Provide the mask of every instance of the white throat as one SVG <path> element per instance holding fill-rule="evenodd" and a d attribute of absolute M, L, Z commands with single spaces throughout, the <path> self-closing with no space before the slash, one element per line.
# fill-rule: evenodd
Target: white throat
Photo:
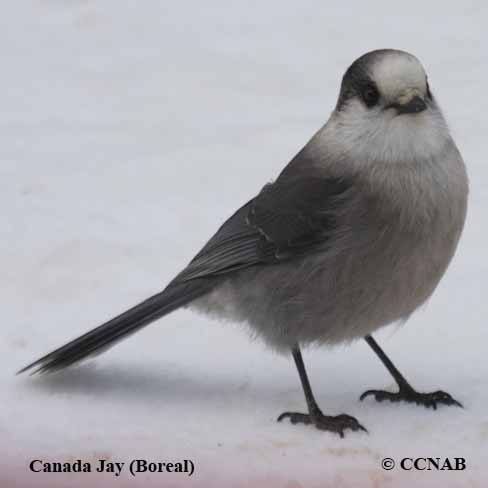
<path fill-rule="evenodd" d="M 381 108 L 374 110 L 365 110 L 359 101 L 352 101 L 344 111 L 334 112 L 328 122 L 317 133 L 313 138 L 310 145 L 310 150 L 320 152 L 324 151 L 335 160 L 342 160 L 346 159 L 362 166 L 373 163 L 400 164 L 419 162 L 435 158 L 443 152 L 447 143 L 451 140 L 447 126 L 443 117 L 439 110 L 430 108 L 422 113 L 411 115 L 396 115 L 393 110 L 381 113 Z"/>

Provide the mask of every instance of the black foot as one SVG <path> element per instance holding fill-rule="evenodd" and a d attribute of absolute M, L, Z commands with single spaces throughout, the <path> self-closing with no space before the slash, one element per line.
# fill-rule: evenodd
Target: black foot
<path fill-rule="evenodd" d="M 379 402 L 386 400 L 393 402 L 398 402 L 403 401 L 420 405 L 436 410 L 438 404 L 445 405 L 454 405 L 463 408 L 462 404 L 456 400 L 448 393 L 441 391 L 437 391 L 430 393 L 421 393 L 417 392 L 411 388 L 401 388 L 398 393 L 394 393 L 382 390 L 369 390 L 363 393 L 360 397 L 360 401 L 371 395 Z"/>
<path fill-rule="evenodd" d="M 319 411 L 312 415 L 294 412 L 285 412 L 280 415 L 277 420 L 279 422 L 285 418 L 289 418 L 292 424 L 302 423 L 308 425 L 313 423 L 317 429 L 337 433 L 342 439 L 344 436 L 344 430 L 349 429 L 353 431 L 361 430 L 367 433 L 367 431 L 354 417 L 344 414 L 336 416 L 328 416 Z"/>

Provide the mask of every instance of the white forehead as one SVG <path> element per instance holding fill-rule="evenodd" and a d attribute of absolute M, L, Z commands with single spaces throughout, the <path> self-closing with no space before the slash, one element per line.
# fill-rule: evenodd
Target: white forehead
<path fill-rule="evenodd" d="M 394 97 L 406 90 L 415 88 L 424 92 L 426 89 L 426 74 L 419 60 L 414 56 L 408 53 L 399 51 L 393 51 L 380 56 L 374 63 L 372 67 L 372 78 L 376 83 L 381 94 L 387 97 Z"/>

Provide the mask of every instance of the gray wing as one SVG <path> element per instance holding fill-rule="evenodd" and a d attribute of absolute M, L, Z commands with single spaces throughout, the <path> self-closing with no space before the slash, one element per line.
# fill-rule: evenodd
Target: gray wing
<path fill-rule="evenodd" d="M 293 177 L 279 178 L 276 182 L 266 185 L 260 193 L 228 219 L 182 272 L 175 278 L 174 282 L 182 282 L 204 277 L 213 277 L 260 264 L 269 265 L 323 249 L 337 224 L 338 211 L 347 199 L 347 194 L 352 185 L 342 179 L 300 175 Z"/>

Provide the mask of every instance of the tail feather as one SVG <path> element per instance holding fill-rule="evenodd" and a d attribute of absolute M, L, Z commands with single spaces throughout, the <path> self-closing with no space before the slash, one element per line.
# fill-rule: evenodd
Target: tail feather
<path fill-rule="evenodd" d="M 211 287 L 208 281 L 195 280 L 185 283 L 173 284 L 160 293 L 155 295 L 125 312 L 64 345 L 21 369 L 18 374 L 34 369 L 31 374 L 53 372 L 64 368 L 93 355 L 99 354 L 147 325 L 181 307 L 209 291 Z"/>

